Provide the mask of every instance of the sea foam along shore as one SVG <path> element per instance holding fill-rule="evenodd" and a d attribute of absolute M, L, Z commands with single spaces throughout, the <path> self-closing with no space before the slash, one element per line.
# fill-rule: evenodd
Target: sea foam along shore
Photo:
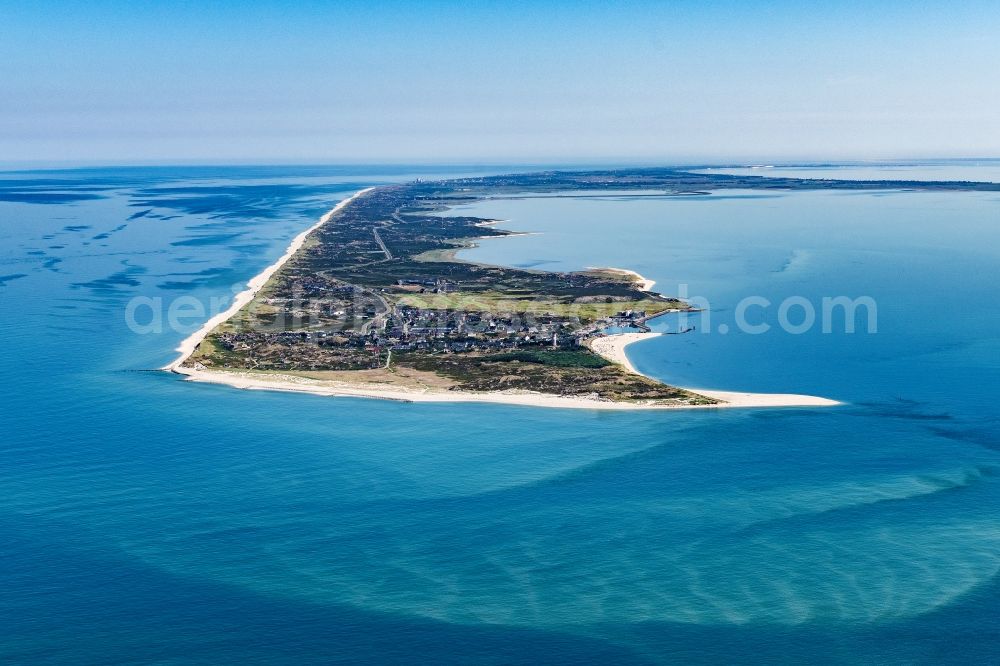
<path fill-rule="evenodd" d="M 255 373 L 250 371 L 209 370 L 182 366 L 202 340 L 216 327 L 235 315 L 301 247 L 310 233 L 331 219 L 333 215 L 351 202 L 374 188 L 365 188 L 337 204 L 315 224 L 295 237 L 282 257 L 248 282 L 247 289 L 237 294 L 229 308 L 211 318 L 197 331 L 181 342 L 177 349 L 179 357 L 162 369 L 183 375 L 189 381 L 219 384 L 242 389 L 298 392 L 327 396 L 371 398 L 409 402 L 481 402 L 543 407 L 616 410 L 653 409 L 682 409 L 736 407 L 819 406 L 840 404 L 834 401 L 810 396 L 742 393 L 696 390 L 700 394 L 723 402 L 709 405 L 672 405 L 614 402 L 583 397 L 560 396 L 533 392 L 474 392 L 417 390 L 372 383 L 315 380 L 291 375 Z M 628 333 L 599 337 L 591 343 L 593 351 L 637 374 L 624 351 L 627 345 L 658 333 Z M 633 271 L 605 268 L 601 269 L 630 274 L 642 282 L 644 290 L 648 291 L 654 283 Z"/>
<path fill-rule="evenodd" d="M 180 354 L 173 362 L 161 369 L 186 374 L 190 374 L 181 366 L 194 352 L 197 347 L 212 330 L 236 314 L 244 305 L 248 304 L 273 275 L 302 247 L 308 235 L 331 219 L 333 215 L 357 198 L 374 189 L 371 187 L 362 189 L 340 202 L 323 216 L 313 225 L 295 237 L 281 257 L 259 274 L 248 281 L 246 289 L 237 294 L 228 309 L 212 317 L 199 329 L 181 342 L 176 351 Z"/>

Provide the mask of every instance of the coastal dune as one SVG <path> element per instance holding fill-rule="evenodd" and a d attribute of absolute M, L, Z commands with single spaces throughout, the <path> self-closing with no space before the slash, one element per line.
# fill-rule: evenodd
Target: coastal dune
<path fill-rule="evenodd" d="M 563 396 L 526 391 L 476 392 L 401 388 L 375 383 L 316 380 L 293 375 L 256 373 L 248 371 L 208 370 L 181 368 L 178 372 L 187 376 L 190 381 L 219 384 L 241 389 L 279 391 L 302 393 L 324 396 L 366 398 L 418 403 L 453 403 L 458 402 L 487 403 L 554 408 L 611 410 L 715 408 L 740 405 L 720 404 L 697 405 L 624 403 L 580 397 Z"/>
<path fill-rule="evenodd" d="M 616 410 L 655 409 L 707 409 L 733 407 L 774 407 L 829 406 L 841 403 L 820 397 L 786 394 L 764 394 L 695 389 L 686 390 L 720 401 L 714 404 L 700 405 L 633 403 L 616 402 L 585 397 L 563 396 L 527 391 L 476 392 L 404 387 L 383 383 L 360 381 L 334 381 L 308 378 L 290 374 L 229 370 L 210 370 L 203 367 L 188 367 L 184 364 L 210 332 L 233 316 L 252 300 L 278 270 L 301 248 L 309 234 L 327 222 L 339 211 L 374 188 L 365 188 L 344 199 L 324 215 L 313 225 L 295 237 L 281 257 L 248 282 L 246 289 L 237 294 L 229 308 L 206 321 L 204 325 L 181 342 L 177 348 L 178 358 L 161 369 L 185 376 L 188 381 L 219 384 L 241 389 L 297 392 L 326 396 L 369 398 L 409 402 L 474 402 L 562 408 Z M 642 374 L 630 362 L 625 352 L 627 345 L 661 334 L 657 333 L 626 333 L 601 336 L 591 341 L 590 350 L 636 374 Z M 640 284 L 643 291 L 649 291 L 655 283 L 634 271 L 618 268 L 593 269 L 630 275 Z"/>
<path fill-rule="evenodd" d="M 583 397 L 563 396 L 524 391 L 488 392 L 477 392 L 419 389 L 388 386 L 382 383 L 358 381 L 354 382 L 321 380 L 277 373 L 255 373 L 250 371 L 208 370 L 183 367 L 175 370 L 191 381 L 224 385 L 245 390 L 262 390 L 292 392 L 334 397 L 349 397 L 420 403 L 452 403 L 456 402 L 487 403 L 554 408 L 613 410 L 649 410 L 784 407 L 804 407 L 833 406 L 841 403 L 823 398 L 805 395 L 749 393 L 687 389 L 693 392 L 721 401 L 715 404 L 690 405 L 678 404 L 653 404 L 614 402 Z"/>
<path fill-rule="evenodd" d="M 313 225 L 293 238 L 286 251 L 279 259 L 248 281 L 246 289 L 237 294 L 228 309 L 212 317 L 199 329 L 181 342 L 176 349 L 180 356 L 162 369 L 182 374 L 190 375 L 189 369 L 181 366 L 194 352 L 198 346 L 210 332 L 236 314 L 239 310 L 250 302 L 276 272 L 301 248 L 309 234 L 330 220 L 339 211 L 356 199 L 375 188 L 369 187 L 358 191 L 338 204 L 325 214 Z"/>

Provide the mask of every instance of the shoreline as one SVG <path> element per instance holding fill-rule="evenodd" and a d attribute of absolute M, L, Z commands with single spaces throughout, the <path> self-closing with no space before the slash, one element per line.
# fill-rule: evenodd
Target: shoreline
<path fill-rule="evenodd" d="M 369 187 L 360 190 L 341 201 L 311 226 L 294 237 L 283 255 L 247 282 L 247 288 L 237 294 L 228 308 L 210 318 L 196 331 L 183 340 L 175 350 L 180 356 L 160 369 L 184 376 L 186 381 L 217 384 L 248 390 L 265 390 L 304 393 L 334 397 L 352 397 L 416 403 L 441 403 L 472 402 L 542 407 L 612 410 L 676 409 L 709 409 L 743 407 L 789 407 L 838 405 L 842 403 L 820 397 L 788 394 L 765 394 L 679 388 L 721 401 L 714 404 L 703 405 L 632 403 L 531 392 L 486 392 L 417 390 L 359 382 L 327 381 L 279 374 L 267 375 L 250 371 L 217 370 L 183 367 L 184 363 L 209 333 L 229 319 L 254 298 L 270 279 L 302 247 L 308 235 L 326 223 L 344 207 L 375 188 Z M 606 335 L 592 340 L 588 345 L 592 351 L 632 373 L 645 376 L 632 365 L 625 352 L 626 346 L 662 333 L 650 332 Z M 650 291 L 655 282 L 629 269 L 604 267 L 591 269 L 630 275 L 638 281 L 643 291 Z"/>
<path fill-rule="evenodd" d="M 663 333 L 653 332 L 637 332 L 633 333 L 625 333 L 609 334 L 594 338 L 587 343 L 590 350 L 611 362 L 619 365 L 634 374 L 647 376 L 637 370 L 628 358 L 625 350 L 627 346 L 643 340 L 661 336 Z"/>
<path fill-rule="evenodd" d="M 300 249 L 308 235 L 330 220 L 332 216 L 351 202 L 376 188 L 369 187 L 360 190 L 343 200 L 326 213 L 314 224 L 293 238 L 283 255 L 277 260 L 247 282 L 247 288 L 236 295 L 229 308 L 207 320 L 203 326 L 182 341 L 175 350 L 180 354 L 175 360 L 160 369 L 187 375 L 190 369 L 183 368 L 182 364 L 192 355 L 197 347 L 212 330 L 232 317 L 245 305 L 249 303 L 266 284 L 271 277 Z"/>
<path fill-rule="evenodd" d="M 609 272 L 631 276 L 638 282 L 641 290 L 645 292 L 651 292 L 652 289 L 656 282 L 645 277 L 635 271 L 628 269 L 612 267 L 588 267 L 588 270 Z"/>
<path fill-rule="evenodd" d="M 683 387 L 678 387 L 696 394 L 722 401 L 722 403 L 708 407 L 800 407 L 835 406 L 844 404 L 838 401 L 816 396 L 792 394 L 757 393 Z M 635 374 L 641 375 L 657 381 L 662 381 L 655 377 L 651 377 L 637 370 L 628 358 L 625 349 L 630 345 L 640 341 L 661 336 L 660 332 L 638 332 L 607 335 L 590 340 L 589 347 L 593 352 Z"/>
<path fill-rule="evenodd" d="M 529 392 L 484 392 L 416 390 L 398 387 L 388 388 L 383 385 L 359 382 L 327 381 L 281 374 L 265 375 L 249 371 L 184 369 L 185 381 L 221 385 L 239 389 L 299 393 L 328 397 L 375 399 L 407 403 L 479 403 L 546 408 L 583 409 L 609 411 L 717 409 L 752 407 L 791 407 L 836 405 L 841 403 L 808 396 L 695 391 L 699 394 L 726 401 L 714 404 L 689 405 L 685 404 L 658 404 L 617 402 L 588 398 Z"/>

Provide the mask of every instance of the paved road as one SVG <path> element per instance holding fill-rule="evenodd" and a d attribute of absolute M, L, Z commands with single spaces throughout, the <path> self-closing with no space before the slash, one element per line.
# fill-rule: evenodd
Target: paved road
<path fill-rule="evenodd" d="M 376 241 L 380 247 L 385 254 L 387 260 L 392 260 L 393 256 L 383 241 L 377 229 L 373 229 L 373 234 Z"/>

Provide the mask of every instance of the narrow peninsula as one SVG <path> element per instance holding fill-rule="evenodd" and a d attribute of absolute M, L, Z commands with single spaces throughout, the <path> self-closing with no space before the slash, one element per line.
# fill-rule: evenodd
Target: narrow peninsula
<path fill-rule="evenodd" d="M 281 259 L 251 281 L 230 307 L 181 344 L 181 356 L 167 368 L 192 379 L 241 387 L 417 401 L 483 401 L 535 405 L 600 408 L 667 408 L 824 405 L 836 402 L 811 396 L 695 391 L 667 385 L 636 372 L 624 355 L 624 345 L 652 334 L 646 322 L 663 314 L 691 309 L 687 302 L 652 291 L 652 284 L 631 271 L 611 268 L 568 272 L 551 272 L 478 264 L 456 258 L 457 252 L 480 239 L 513 233 L 496 228 L 494 220 L 450 214 L 449 209 L 489 197 L 568 192 L 600 194 L 612 191 L 653 191 L 680 196 L 696 196 L 710 190 L 735 188 L 774 189 L 933 189 L 942 184 L 883 181 L 825 181 L 698 174 L 674 169 L 646 169 L 624 171 L 552 172 L 387 185 L 363 190 L 336 206 L 313 227 L 298 236 Z M 949 188 L 981 189 L 977 183 L 948 183 Z M 617 336 L 604 332 L 611 327 L 636 331 Z"/>

